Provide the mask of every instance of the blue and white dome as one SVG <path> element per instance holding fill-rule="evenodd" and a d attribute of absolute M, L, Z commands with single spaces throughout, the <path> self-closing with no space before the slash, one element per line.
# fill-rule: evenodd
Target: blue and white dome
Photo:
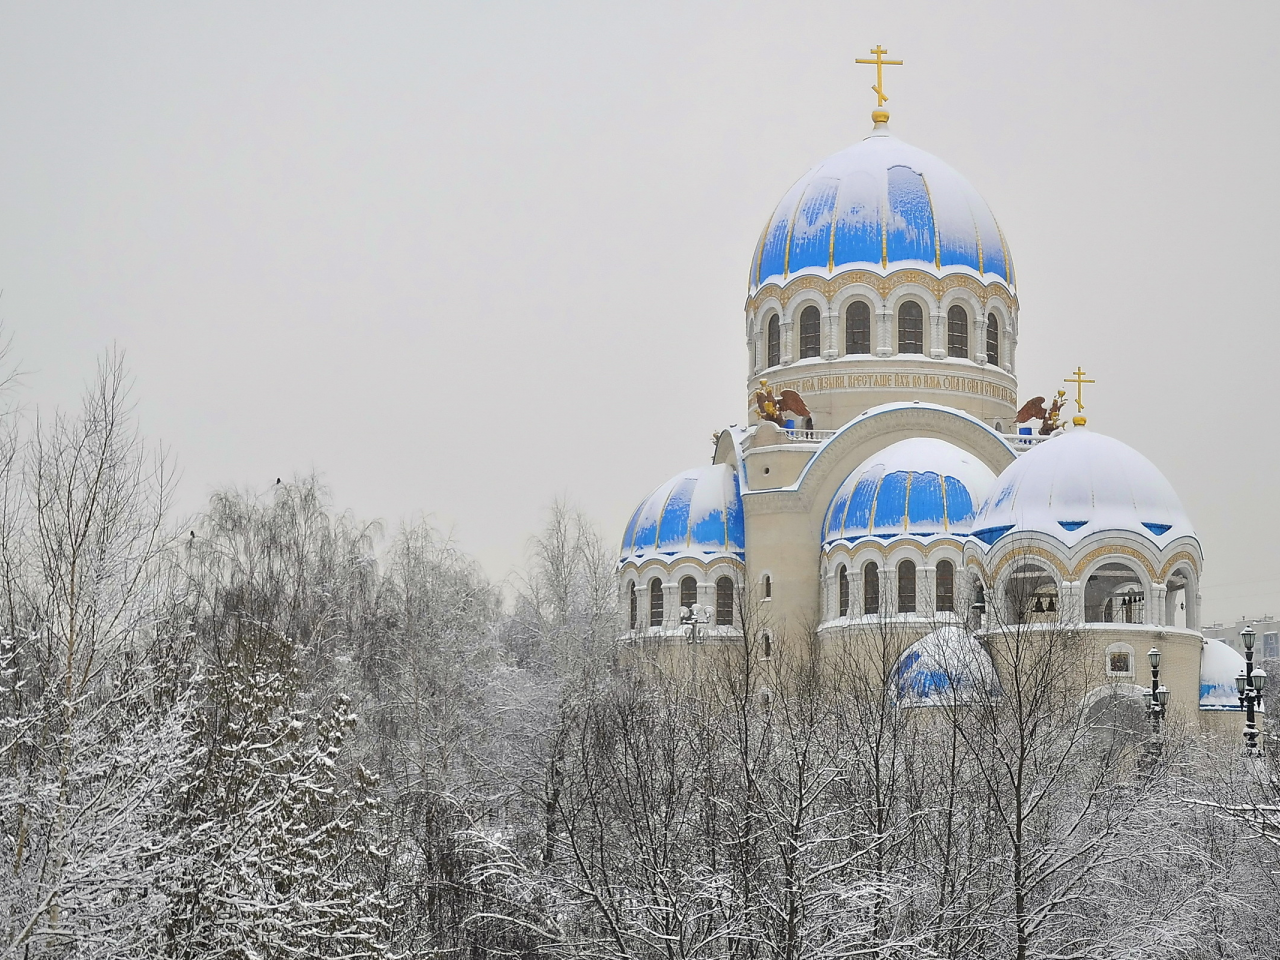
<path fill-rule="evenodd" d="M 977 458 L 950 443 L 936 438 L 911 438 L 892 444 L 866 460 L 845 479 L 832 499 L 823 528 L 823 545 L 870 536 L 885 538 L 900 536 L 967 535 L 976 509 L 996 481 L 994 473 Z"/>
<path fill-rule="evenodd" d="M 1000 691 L 993 663 L 988 652 L 976 638 L 959 625 L 950 624 L 933 631 L 914 643 L 905 650 L 895 666 L 893 674 L 898 701 L 905 706 L 936 706 L 974 702 L 990 698 Z"/>
<path fill-rule="evenodd" d="M 1069 547 L 1098 531 L 1128 532 L 1144 537 L 1162 547 L 1179 537 L 1196 535 L 1172 486 L 1149 460 L 1122 442 L 1078 426 L 1036 445 L 1004 470 L 973 524 L 973 535 L 989 545 L 1009 532 L 1034 531 L 1049 534 Z"/>
<path fill-rule="evenodd" d="M 1246 662 L 1243 656 L 1223 641 L 1212 638 L 1205 638 L 1201 657 L 1199 707 L 1206 710 L 1241 710 L 1235 679 L 1245 670 Z"/>
<path fill-rule="evenodd" d="M 939 159 L 890 135 L 886 126 L 865 139 L 816 165 L 789 190 L 775 211 L 757 247 L 749 285 L 752 292 L 769 281 L 782 282 L 798 274 L 832 275 L 854 265 L 883 272 L 904 267 L 918 267 L 936 273 L 967 273 L 985 281 L 1001 280 L 1013 288 L 1014 273 L 1004 236 L 985 201 L 961 175 Z"/>
<path fill-rule="evenodd" d="M 666 482 L 642 501 L 627 525 L 621 552 L 621 562 L 634 561 L 638 563 L 656 557 L 692 556 L 706 559 L 726 555 L 743 560 L 745 547 L 744 518 L 738 476 L 732 465 L 722 463 L 688 470 Z"/>

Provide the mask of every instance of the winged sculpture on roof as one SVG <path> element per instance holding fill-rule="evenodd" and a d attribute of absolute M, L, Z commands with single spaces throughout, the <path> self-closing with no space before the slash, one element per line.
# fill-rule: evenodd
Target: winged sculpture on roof
<path fill-rule="evenodd" d="M 1033 420 L 1042 420 L 1039 435 L 1048 436 L 1061 427 L 1060 414 L 1062 408 L 1066 401 L 1064 390 L 1059 390 L 1048 408 L 1044 406 L 1046 397 L 1041 396 L 1035 397 L 1026 402 L 1019 411 L 1015 419 L 1015 423 L 1020 424 Z"/>
<path fill-rule="evenodd" d="M 783 389 L 776 397 L 766 378 L 762 380 L 754 395 L 760 418 L 785 427 L 786 421 L 785 413 L 790 412 L 807 419 L 812 415 L 800 395 L 795 390 Z"/>

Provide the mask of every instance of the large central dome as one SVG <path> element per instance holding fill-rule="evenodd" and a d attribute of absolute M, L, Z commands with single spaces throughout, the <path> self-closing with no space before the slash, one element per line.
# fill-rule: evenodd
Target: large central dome
<path fill-rule="evenodd" d="M 884 273 L 906 267 L 922 268 L 934 273 L 968 273 L 986 282 L 998 278 L 1013 288 L 1014 274 L 1005 238 L 985 201 L 961 175 L 937 158 L 889 135 L 886 123 L 879 123 L 872 135 L 815 166 L 790 189 L 776 209 L 758 245 L 751 272 L 751 291 L 768 282 L 783 282 L 798 274 L 832 275 L 855 265 Z"/>

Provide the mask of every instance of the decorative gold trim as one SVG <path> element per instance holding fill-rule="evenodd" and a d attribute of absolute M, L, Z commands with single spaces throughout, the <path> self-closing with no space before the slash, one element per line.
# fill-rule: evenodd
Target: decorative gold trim
<path fill-rule="evenodd" d="M 629 558 L 619 564 L 618 571 L 620 577 L 629 570 L 642 571 L 650 565 L 656 564 L 664 567 L 669 571 L 678 565 L 691 564 L 708 573 L 712 567 L 722 564 L 726 564 L 745 570 L 746 565 L 744 561 L 732 556 L 721 555 L 713 558 L 709 561 L 690 556 L 660 557 L 650 557 L 638 562 L 633 558 Z"/>
<path fill-rule="evenodd" d="M 1180 561 L 1186 560 L 1198 577 L 1200 572 L 1195 556 L 1188 551 L 1180 551 L 1172 556 L 1163 566 L 1159 574 L 1158 580 L 1162 582 L 1166 580 L 1169 573 Z"/>
<path fill-rule="evenodd" d="M 993 583 L 997 580 L 1005 566 L 1014 560 L 1032 556 L 1042 559 L 1050 563 L 1059 573 L 1064 580 L 1070 579 L 1069 572 L 1066 566 L 1056 556 L 1046 549 L 1033 544 L 1016 546 L 1006 552 L 991 571 L 990 576 Z"/>
<path fill-rule="evenodd" d="M 953 274 L 940 278 L 916 269 L 897 270 L 885 276 L 863 269 L 852 269 L 828 278 L 810 275 L 798 277 L 781 284 L 771 282 L 760 287 L 747 300 L 747 309 L 755 309 L 767 298 L 776 297 L 784 309 L 797 296 L 807 291 L 816 291 L 829 300 L 846 287 L 856 284 L 863 284 L 873 287 L 881 298 L 887 298 L 894 289 L 905 284 L 914 284 L 925 287 L 939 301 L 952 289 L 964 288 L 984 302 L 993 298 L 1001 300 L 1011 313 L 1016 307 L 1017 299 L 1005 284 L 995 281 L 985 284 L 963 274 Z"/>
<path fill-rule="evenodd" d="M 1157 573 L 1154 567 L 1145 555 L 1135 548 L 1120 544 L 1100 546 L 1092 550 L 1079 561 L 1072 570 L 1072 580 L 1078 580 L 1088 566 L 1098 558 L 1111 554 L 1126 556 L 1141 562 L 1154 582 L 1158 580 Z"/>

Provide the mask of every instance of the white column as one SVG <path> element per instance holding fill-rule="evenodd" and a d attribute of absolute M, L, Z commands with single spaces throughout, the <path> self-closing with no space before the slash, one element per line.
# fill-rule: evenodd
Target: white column
<path fill-rule="evenodd" d="M 892 327 L 892 313 L 888 307 L 882 307 L 877 313 L 877 339 L 876 356 L 887 357 L 893 354 L 891 339 Z"/>
<path fill-rule="evenodd" d="M 1060 621 L 1065 624 L 1078 624 L 1083 622 L 1082 585 L 1079 581 L 1063 581 L 1060 588 L 1059 606 L 1060 614 Z"/>
<path fill-rule="evenodd" d="M 1151 588 L 1151 593 L 1144 605 L 1144 622 L 1155 625 L 1166 625 L 1170 622 L 1166 615 L 1166 606 L 1165 602 L 1167 591 L 1167 585 L 1163 583 L 1154 583 Z"/>
<path fill-rule="evenodd" d="M 790 320 L 781 322 L 781 349 L 780 364 L 785 365 L 791 363 L 793 358 L 793 339 L 792 335 L 794 323 Z"/>
<path fill-rule="evenodd" d="M 931 565 L 917 567 L 917 610 L 920 614 L 932 617 L 936 614 L 936 567 Z"/>
<path fill-rule="evenodd" d="M 851 568 L 848 575 L 850 587 L 850 600 L 848 617 L 853 618 L 864 615 L 863 604 L 864 599 L 863 578 L 860 568 L 855 569 Z"/>
<path fill-rule="evenodd" d="M 839 330 L 839 313 L 829 306 L 824 315 L 824 330 L 826 334 L 823 342 L 827 345 L 822 354 L 823 358 L 829 360 L 835 359 L 839 354 L 838 334 Z"/>
<path fill-rule="evenodd" d="M 676 630 L 679 625 L 679 582 L 665 582 L 662 587 L 664 600 L 664 620 L 663 627 L 667 630 Z"/>
<path fill-rule="evenodd" d="M 947 356 L 945 333 L 944 315 L 936 312 L 930 314 L 930 348 L 929 355 L 933 358 L 942 359 Z"/>
<path fill-rule="evenodd" d="M 984 314 L 975 319 L 974 326 L 976 335 L 974 339 L 973 352 L 973 360 L 980 365 L 985 365 L 987 361 L 986 342 L 987 321 Z"/>
<path fill-rule="evenodd" d="M 649 629 L 650 607 L 650 592 L 646 580 L 645 585 L 637 585 L 637 616 L 636 620 L 637 624 L 637 630 L 643 631 Z"/>

